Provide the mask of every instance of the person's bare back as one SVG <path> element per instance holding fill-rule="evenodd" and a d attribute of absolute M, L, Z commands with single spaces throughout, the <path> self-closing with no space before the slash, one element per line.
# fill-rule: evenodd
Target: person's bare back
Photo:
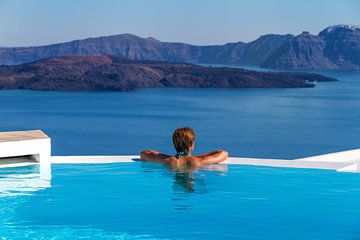
<path fill-rule="evenodd" d="M 206 165 L 215 164 L 225 161 L 228 157 L 228 152 L 221 150 L 217 150 L 204 154 L 196 156 L 191 156 L 194 149 L 195 139 L 195 135 L 194 131 L 190 128 L 177 128 L 172 137 L 175 149 L 177 153 L 173 156 L 161 153 L 154 150 L 145 150 L 140 153 L 140 156 L 143 161 L 157 162 L 159 163 L 166 164 L 173 168 L 183 168 L 187 167 L 194 168 L 198 168 Z"/>

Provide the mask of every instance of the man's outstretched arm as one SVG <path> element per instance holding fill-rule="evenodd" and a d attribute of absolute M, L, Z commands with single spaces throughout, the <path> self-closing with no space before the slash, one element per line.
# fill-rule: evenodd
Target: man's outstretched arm
<path fill-rule="evenodd" d="M 211 152 L 197 156 L 195 157 L 199 158 L 200 162 L 201 166 L 215 164 L 225 161 L 228 157 L 228 152 L 223 150 L 216 150 Z"/>
<path fill-rule="evenodd" d="M 141 159 L 145 161 L 156 162 L 161 163 L 168 164 L 170 156 L 165 154 L 163 154 L 154 150 L 145 150 L 140 153 L 140 155 Z"/>

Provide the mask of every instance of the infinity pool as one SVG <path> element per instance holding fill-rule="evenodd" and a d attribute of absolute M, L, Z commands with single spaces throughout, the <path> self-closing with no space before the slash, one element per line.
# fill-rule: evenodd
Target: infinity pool
<path fill-rule="evenodd" d="M 137 162 L 131 163 L 97 164 L 58 164 L 52 166 L 51 186 L 45 184 L 38 186 L 34 178 L 35 167 L 14 168 L 0 173 L 1 186 L 15 187 L 13 192 L 3 190 L 0 200 L 0 239 L 130 239 L 275 239 L 360 239 L 360 175 L 349 173 L 338 173 L 333 171 L 278 168 L 231 165 L 217 165 L 215 169 L 198 171 L 192 174 L 171 172 L 161 165 Z M 25 179 L 28 177 L 35 186 L 25 188 L 13 179 Z"/>

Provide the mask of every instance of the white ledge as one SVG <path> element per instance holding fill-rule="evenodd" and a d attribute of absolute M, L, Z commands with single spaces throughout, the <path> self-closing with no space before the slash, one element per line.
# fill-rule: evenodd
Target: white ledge
<path fill-rule="evenodd" d="M 360 160 L 360 149 L 352 149 L 354 150 L 350 150 L 333 153 L 326 154 L 315 156 L 305 158 L 295 159 L 298 160 L 304 161 L 319 162 L 345 162 L 349 163 L 359 162 Z"/>
<path fill-rule="evenodd" d="M 324 169 L 348 172 L 360 172 L 359 166 L 360 158 L 360 149 L 352 150 L 328 154 L 293 160 L 273 159 L 251 158 L 246 158 L 230 157 L 227 161 L 220 163 L 221 165 L 226 164 L 252 165 L 257 166 L 281 167 L 292 168 Z M 53 156 L 51 160 L 52 164 L 67 164 L 76 163 L 93 164 L 108 163 L 131 162 L 141 161 L 138 155 L 124 155 L 122 156 Z"/>

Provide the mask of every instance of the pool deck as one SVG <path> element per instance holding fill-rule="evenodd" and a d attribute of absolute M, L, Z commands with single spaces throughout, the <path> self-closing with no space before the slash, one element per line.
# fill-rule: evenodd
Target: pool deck
<path fill-rule="evenodd" d="M 351 150 L 321 155 L 298 159 L 289 160 L 281 159 L 271 159 L 249 158 L 230 157 L 227 161 L 220 163 L 220 165 L 227 164 L 252 165 L 257 166 L 282 167 L 289 168 L 297 168 L 320 169 L 335 170 L 341 172 L 360 172 L 359 163 L 360 165 L 360 149 Z M 141 161 L 138 155 L 129 155 L 127 156 L 53 156 L 51 159 L 52 164 L 60 164 L 83 163 L 89 164 L 104 163 L 132 162 Z"/>

